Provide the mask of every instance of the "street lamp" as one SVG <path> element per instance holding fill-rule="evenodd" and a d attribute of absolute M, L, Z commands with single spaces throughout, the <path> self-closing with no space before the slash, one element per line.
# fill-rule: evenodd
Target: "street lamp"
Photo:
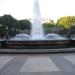
<path fill-rule="evenodd" d="M 6 25 L 6 39 L 8 39 L 8 27 Z"/>
<path fill-rule="evenodd" d="M 1 28 L 1 34 L 2 32 L 2 25 L 0 23 L 0 28 L 1 26 L 0 30 Z"/>

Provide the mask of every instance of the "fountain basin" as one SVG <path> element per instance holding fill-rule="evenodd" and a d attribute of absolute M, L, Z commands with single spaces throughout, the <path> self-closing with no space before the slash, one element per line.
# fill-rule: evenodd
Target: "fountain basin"
<path fill-rule="evenodd" d="M 57 34 L 50 34 L 46 37 L 42 39 L 36 39 L 36 40 L 31 38 L 31 37 L 28 36 L 24 34 L 17 34 L 14 38 L 8 39 L 2 42 L 2 46 L 3 48 L 14 49 L 44 49 L 57 48 L 63 48 L 68 46 L 70 42 L 70 40 L 66 38 L 62 37 Z M 4 43 L 3 44 L 3 42 L 4 42 Z"/>
<path fill-rule="evenodd" d="M 7 44 L 5 44 L 6 46 L 5 47 L 9 49 L 44 49 L 57 48 L 64 48 L 68 46 L 69 44 L 69 40 L 22 40 L 18 41 L 14 40 L 15 41 L 8 40 L 4 42 Z"/>

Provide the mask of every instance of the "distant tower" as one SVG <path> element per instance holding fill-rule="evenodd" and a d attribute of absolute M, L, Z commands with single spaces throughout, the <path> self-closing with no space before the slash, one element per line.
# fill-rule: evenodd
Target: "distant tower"
<path fill-rule="evenodd" d="M 33 19 L 32 28 L 31 35 L 33 40 L 43 39 L 44 38 L 43 29 L 41 22 L 41 16 L 40 12 L 39 1 L 37 0 L 35 0 L 33 11 Z"/>

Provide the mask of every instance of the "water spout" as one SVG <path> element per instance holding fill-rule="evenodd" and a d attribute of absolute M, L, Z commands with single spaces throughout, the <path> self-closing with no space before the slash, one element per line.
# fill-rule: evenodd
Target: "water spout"
<path fill-rule="evenodd" d="M 41 22 L 41 16 L 40 12 L 39 1 L 37 0 L 35 0 L 33 11 L 33 18 L 32 29 L 31 34 L 32 38 L 30 39 L 36 40 L 45 38 L 44 37 L 43 28 Z"/>

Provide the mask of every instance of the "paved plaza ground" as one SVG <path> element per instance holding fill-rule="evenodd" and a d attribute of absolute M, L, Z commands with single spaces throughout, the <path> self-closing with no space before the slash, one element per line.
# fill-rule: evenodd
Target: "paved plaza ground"
<path fill-rule="evenodd" d="M 75 53 L 63 53 L 61 54 L 0 54 L 0 75 L 75 75 Z"/>

